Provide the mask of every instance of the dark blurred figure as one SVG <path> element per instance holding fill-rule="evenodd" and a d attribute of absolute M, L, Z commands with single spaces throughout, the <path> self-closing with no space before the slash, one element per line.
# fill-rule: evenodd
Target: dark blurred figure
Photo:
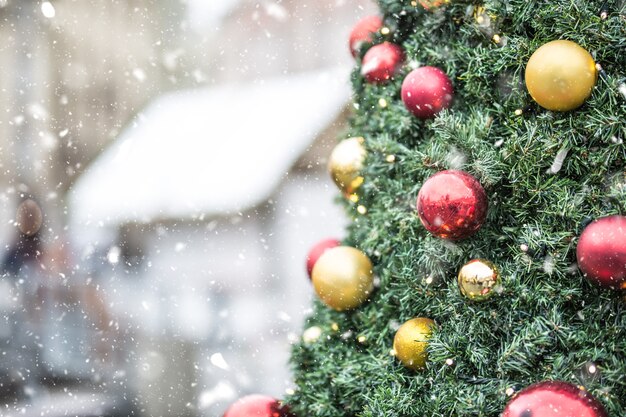
<path fill-rule="evenodd" d="M 29 391 L 24 389 L 28 381 L 37 378 L 38 348 L 36 341 L 32 340 L 32 334 L 26 334 L 29 330 L 22 325 L 30 318 L 32 312 L 25 306 L 24 302 L 29 293 L 38 291 L 30 285 L 32 281 L 29 277 L 39 275 L 40 261 L 42 254 L 42 244 L 40 231 L 43 223 L 43 214 L 37 202 L 31 198 L 24 198 L 17 208 L 15 222 L 17 229 L 17 234 L 1 261 L 0 266 L 3 294 L 2 302 L 0 308 L 2 330 L 0 332 L 0 397 L 15 396 Z"/>
<path fill-rule="evenodd" d="M 119 343 L 119 337 L 105 303 L 104 296 L 97 288 L 97 284 L 80 268 L 76 267 L 68 239 L 61 235 L 44 241 L 44 214 L 34 198 L 25 197 L 18 206 L 15 219 L 16 236 L 0 261 L 0 403 L 3 409 L 20 410 L 20 415 L 124 416 L 139 415 L 132 403 L 133 396 L 122 390 L 108 387 L 109 371 L 116 368 L 120 352 L 114 351 Z M 64 389 L 72 387 L 73 396 L 69 402 Z"/>
<path fill-rule="evenodd" d="M 40 207 L 34 199 L 30 198 L 25 198 L 19 205 L 16 212 L 16 224 L 19 231 L 14 243 L 10 246 L 9 250 L 3 258 L 1 268 L 2 275 L 18 276 L 20 271 L 23 267 L 27 267 L 31 264 L 36 264 L 42 252 L 41 247 L 40 229 L 43 223 L 43 214 Z"/>

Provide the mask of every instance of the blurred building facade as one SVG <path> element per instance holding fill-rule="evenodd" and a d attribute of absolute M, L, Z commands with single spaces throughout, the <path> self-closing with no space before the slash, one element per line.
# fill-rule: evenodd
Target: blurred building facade
<path fill-rule="evenodd" d="M 0 100 L 5 110 L 0 117 L 0 140 L 5 150 L 0 157 L 8 186 L 21 181 L 52 203 L 63 194 L 94 157 L 99 154 L 146 103 L 163 92 L 183 88 L 256 80 L 279 75 L 349 64 L 351 58 L 346 52 L 349 29 L 357 18 L 374 10 L 370 1 L 320 0 L 307 2 L 264 0 L 210 0 L 217 3 L 229 3 L 228 12 L 218 20 L 200 17 L 194 26 L 189 23 L 189 10 L 193 11 L 192 3 L 204 0 L 3 0 L 0 4 L 0 35 L 5 39 L 0 49 L 0 61 L 7 72 L 0 80 Z M 52 6 L 53 16 L 48 8 L 44 11 L 44 3 Z"/>
<path fill-rule="evenodd" d="M 150 415 L 216 415 L 238 395 L 255 392 L 281 396 L 290 385 L 287 362 L 291 342 L 299 332 L 305 312 L 309 309 L 311 289 L 303 267 L 307 249 L 318 240 L 329 236 L 341 237 L 344 218 L 339 208 L 332 203 L 337 191 L 326 172 L 325 159 L 345 125 L 348 70 L 338 71 L 325 71 L 268 79 L 261 87 L 247 84 L 228 88 L 209 88 L 169 94 L 154 101 L 108 150 L 98 157 L 70 192 L 71 230 L 81 230 L 84 236 L 85 260 L 95 260 L 92 274 L 102 288 L 116 323 L 134 332 L 136 358 L 123 366 L 128 372 L 128 382 Z M 247 105 L 256 110 L 245 125 L 237 125 L 240 110 L 231 104 L 245 99 Z M 144 158 L 148 153 L 156 164 Z"/>
<path fill-rule="evenodd" d="M 337 120 L 315 133 L 316 143 L 299 159 L 279 187 L 267 196 L 268 201 L 238 213 L 197 218 L 165 218 L 119 224 L 117 239 L 98 262 L 97 252 L 84 257 L 83 248 L 72 247 L 73 236 L 67 236 L 68 209 L 67 192 L 97 156 L 113 142 L 149 102 L 167 91 L 254 81 L 260 83 L 272 77 L 352 63 L 346 45 L 351 26 L 361 16 L 375 11 L 370 1 L 321 0 L 309 1 L 210 0 L 227 3 L 219 17 L 189 16 L 197 0 L 0 0 L 0 33 L 5 41 L 0 48 L 0 60 L 7 76 L 0 78 L 0 101 L 6 111 L 0 117 L 0 163 L 3 168 L 2 217 L 11 219 L 18 202 L 28 195 L 37 196 L 45 215 L 42 237 L 45 247 L 71 247 L 58 286 L 79 288 L 61 303 L 55 314 L 63 314 L 66 304 L 102 305 L 93 309 L 75 309 L 70 327 L 80 328 L 70 337 L 62 325 L 51 337 L 86 338 L 87 347 L 41 359 L 57 370 L 90 379 L 110 378 L 121 387 L 136 390 L 130 399 L 145 415 L 149 415 L 215 415 L 236 395 L 262 388 L 277 396 L 289 385 L 287 369 L 288 341 L 299 327 L 310 296 L 302 264 L 307 247 L 343 226 L 341 211 L 331 203 L 335 193 L 325 171 L 325 158 L 337 135 L 345 128 L 345 113 L 337 113 Z M 187 335 L 139 324 L 135 318 L 159 314 L 161 303 L 175 302 L 170 313 L 195 307 L 200 301 L 211 310 L 189 326 L 197 333 Z M 188 297 L 169 299 L 163 295 L 179 276 L 202 281 L 202 294 L 192 294 L 197 285 L 187 281 Z M 111 297 L 122 279 L 130 290 L 155 289 L 142 299 L 128 300 Z M 18 292 L 1 303 L 7 323 L 22 304 Z M 2 222 L 0 236 L 8 249 L 16 232 L 14 223 Z M 97 267 L 84 265 L 86 259 L 96 259 Z M 153 275 L 140 273 L 149 265 Z M 131 266 L 137 258 L 141 268 Z M 206 285 L 212 274 L 218 278 Z"/>

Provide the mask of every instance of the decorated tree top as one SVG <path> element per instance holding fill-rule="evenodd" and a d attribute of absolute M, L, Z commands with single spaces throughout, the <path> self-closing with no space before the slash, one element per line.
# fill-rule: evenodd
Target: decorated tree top
<path fill-rule="evenodd" d="M 626 229 L 626 145 L 626 6 L 623 1 L 573 0 L 439 1 L 379 0 L 383 26 L 365 40 L 378 44 L 388 42 L 402 49 L 402 66 L 382 58 L 378 69 L 369 57 L 367 74 L 388 68 L 384 83 L 363 75 L 361 58 L 368 52 L 366 46 L 358 52 L 353 77 L 354 113 L 347 137 L 362 137 L 346 172 L 332 171 L 349 177 L 350 184 L 339 181 L 346 210 L 353 220 L 343 244 L 360 249 L 373 263 L 375 289 L 366 301 L 338 311 L 317 300 L 306 327 L 317 329 L 294 346 L 292 359 L 297 388 L 288 400 L 298 415 L 314 417 L 387 416 L 499 416 L 507 410 L 507 417 L 544 417 L 547 409 L 565 409 L 561 417 L 596 416 L 626 416 Z M 325 266 L 313 271 L 316 280 L 333 286 L 330 250 L 318 258 Z M 357 274 L 342 282 L 360 282 Z"/>

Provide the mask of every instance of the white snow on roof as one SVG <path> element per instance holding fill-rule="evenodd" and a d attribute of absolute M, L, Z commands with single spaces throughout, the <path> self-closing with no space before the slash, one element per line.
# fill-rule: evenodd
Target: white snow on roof
<path fill-rule="evenodd" d="M 187 0 L 187 17 L 192 28 L 200 33 L 207 31 L 207 29 L 212 29 L 238 5 L 242 0 Z"/>
<path fill-rule="evenodd" d="M 106 226 L 132 221 L 150 222 L 157 219 L 186 218 L 201 214 L 210 215 L 233 213 L 255 206 L 267 199 L 287 174 L 288 170 L 306 150 L 321 131 L 333 122 L 349 100 L 349 68 L 296 75 L 242 85 L 231 85 L 171 93 L 157 99 L 138 115 L 111 147 L 101 154 L 74 185 L 69 194 L 71 221 L 74 226 Z"/>

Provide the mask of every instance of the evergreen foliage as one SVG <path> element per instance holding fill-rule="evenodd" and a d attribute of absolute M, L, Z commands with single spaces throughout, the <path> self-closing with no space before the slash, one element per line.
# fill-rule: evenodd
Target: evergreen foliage
<path fill-rule="evenodd" d="M 292 359 L 298 389 L 287 401 L 301 417 L 499 416 L 513 391 L 549 378 L 584 385 L 606 408 L 612 417 L 626 416 L 626 299 L 623 293 L 600 289 L 587 282 L 577 268 L 575 250 L 579 234 L 591 220 L 611 214 L 626 214 L 626 97 L 619 87 L 626 82 L 626 5 L 624 1 L 574 0 L 457 0 L 430 12 L 405 0 L 378 0 L 393 41 L 403 46 L 409 60 L 404 72 L 387 85 L 364 84 L 357 64 L 353 76 L 355 110 L 348 136 L 364 136 L 368 154 L 358 203 L 343 202 L 353 220 L 344 243 L 364 250 L 372 260 L 381 283 L 368 302 L 349 312 L 336 312 L 317 301 L 305 327 L 316 325 L 324 331 L 319 341 L 294 345 Z M 537 47 L 556 39 L 570 39 L 588 50 L 603 68 L 591 98 L 579 109 L 563 113 L 547 111 L 532 102 L 523 82 L 525 64 Z M 490 206 L 487 221 L 476 235 L 456 243 L 431 236 L 421 225 L 414 206 L 421 184 L 435 172 L 451 168 L 465 170 L 478 178 L 487 191 Z M 455 100 L 452 108 L 425 122 L 408 113 L 399 97 L 402 79 L 414 64 L 437 66 L 445 71 L 455 84 Z M 438 327 L 430 343 L 428 367 L 419 373 L 405 369 L 390 353 L 395 329 L 405 321 L 418 315 L 436 320 Z M 503 277 L 503 292 L 479 304 L 465 299 L 458 290 L 456 275 L 461 265 L 474 258 L 485 258 L 497 264 Z M 590 362 L 598 366 L 595 373 L 587 372 Z M 368 211 L 362 215 L 355 208 L 362 204 Z"/>

